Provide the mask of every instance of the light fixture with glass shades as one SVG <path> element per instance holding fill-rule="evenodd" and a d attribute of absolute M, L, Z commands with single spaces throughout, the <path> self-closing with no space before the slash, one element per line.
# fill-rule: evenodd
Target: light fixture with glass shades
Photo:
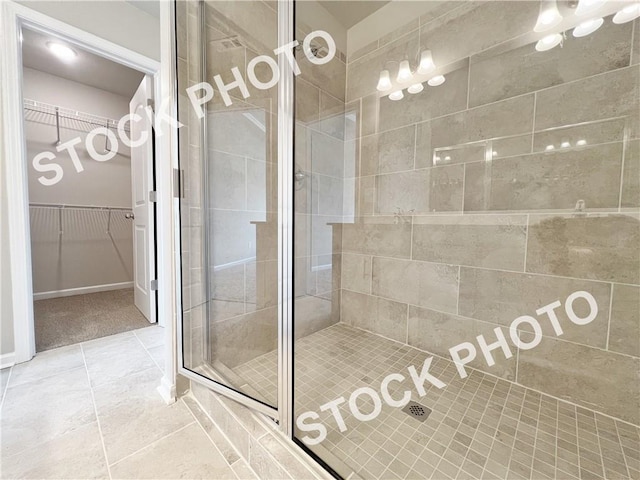
<path fill-rule="evenodd" d="M 390 75 L 388 70 L 384 70 L 380 72 L 379 80 L 377 86 L 377 90 L 382 92 L 390 90 L 392 88 L 392 84 L 390 79 Z"/>
<path fill-rule="evenodd" d="M 563 18 L 558 9 L 556 0 L 542 0 L 540 6 L 539 14 L 533 31 L 539 33 L 548 31 L 560 24 L 562 22 Z"/>
<path fill-rule="evenodd" d="M 422 51 L 419 65 L 417 71 L 418 74 L 422 75 L 426 75 L 433 72 L 436 68 L 435 64 L 434 64 L 431 51 L 427 49 L 427 50 Z"/>
<path fill-rule="evenodd" d="M 376 88 L 378 92 L 392 92 L 388 95 L 391 100 L 400 100 L 405 97 L 402 91 L 405 88 L 409 94 L 418 94 L 424 90 L 424 83 L 426 79 L 428 86 L 437 86 L 445 83 L 445 77 L 440 74 L 436 75 L 437 69 L 433 59 L 433 55 L 430 49 L 419 50 L 419 57 L 416 53 L 416 68 L 414 70 L 408 56 L 401 61 L 390 60 L 385 63 L 384 69 L 380 71 L 378 81 Z M 392 79 L 392 70 L 387 66 L 390 64 L 396 64 L 399 68 Z"/>
<path fill-rule="evenodd" d="M 442 75 L 438 75 L 433 77 L 427 81 L 428 85 L 432 86 L 433 87 L 441 85 L 445 82 L 445 77 Z"/>
<path fill-rule="evenodd" d="M 616 13 L 613 18 L 613 23 L 617 24 L 621 24 L 629 22 L 636 19 L 636 18 L 640 17 L 640 2 L 639 2 L 628 5 L 621 10 Z"/>
<path fill-rule="evenodd" d="M 580 16 L 589 14 L 594 12 L 601 8 L 605 4 L 607 0 L 579 0 L 578 5 L 576 9 L 576 15 Z"/>
<path fill-rule="evenodd" d="M 562 34 L 558 33 L 554 33 L 556 34 L 551 34 L 544 37 L 536 43 L 535 48 L 537 51 L 542 52 L 550 50 L 556 46 L 561 44 L 564 38 Z"/>
<path fill-rule="evenodd" d="M 68 62 L 73 60 L 77 57 L 77 53 L 71 48 L 61 43 L 51 41 L 46 43 L 47 46 L 52 53 L 63 61 Z"/>
<path fill-rule="evenodd" d="M 398 90 L 390 94 L 389 97 L 390 100 L 396 101 L 400 100 L 404 98 L 404 95 L 402 90 Z"/>
<path fill-rule="evenodd" d="M 407 88 L 407 92 L 411 94 L 416 94 L 422 92 L 424 89 L 424 87 L 422 83 L 416 83 Z"/>
<path fill-rule="evenodd" d="M 591 19 L 581 23 L 581 24 L 574 28 L 573 32 L 573 36 L 577 38 L 586 36 L 594 32 L 602 26 L 604 22 L 603 18 L 597 18 L 595 19 Z"/>
<path fill-rule="evenodd" d="M 408 60 L 404 60 L 400 62 L 397 76 L 396 80 L 400 83 L 405 83 L 409 81 L 413 77 L 411 70 Z"/>

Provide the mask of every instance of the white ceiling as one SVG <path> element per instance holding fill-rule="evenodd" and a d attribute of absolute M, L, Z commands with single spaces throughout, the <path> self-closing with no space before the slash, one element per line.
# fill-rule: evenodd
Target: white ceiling
<path fill-rule="evenodd" d="M 347 29 L 358 23 L 391 1 L 389 0 L 338 0 L 319 0 L 320 4 Z"/>
<path fill-rule="evenodd" d="M 51 53 L 46 45 L 47 41 L 55 39 L 23 27 L 23 41 L 22 45 L 23 59 L 23 66 L 37 70 L 86 85 L 97 88 L 129 98 L 133 96 L 145 74 L 72 46 L 78 55 L 72 63 L 65 63 Z"/>

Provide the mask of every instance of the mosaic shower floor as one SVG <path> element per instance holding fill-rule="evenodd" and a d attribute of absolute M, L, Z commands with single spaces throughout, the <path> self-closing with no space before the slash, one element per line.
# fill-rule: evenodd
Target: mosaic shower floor
<path fill-rule="evenodd" d="M 328 436 L 321 444 L 364 479 L 620 479 L 640 479 L 640 428 L 474 370 L 465 380 L 459 379 L 453 362 L 435 356 L 429 372 L 448 384 L 444 389 L 428 388 L 425 396 L 420 398 L 414 389 L 411 399 L 433 410 L 425 422 L 421 422 L 396 408 L 383 404 L 382 414 L 370 422 L 360 422 L 353 417 L 345 403 L 339 408 L 349 430 L 341 434 L 332 418 L 323 413 L 321 418 L 328 429 Z M 370 333 L 341 324 L 337 324 L 296 341 L 295 386 L 298 415 L 308 410 L 320 412 L 319 406 L 341 396 L 347 398 L 357 388 L 368 385 L 378 392 L 382 378 L 391 373 L 401 373 L 408 378 L 407 367 L 413 364 L 419 372 L 429 354 Z M 267 398 L 275 402 L 277 378 L 274 368 L 276 352 L 270 352 L 233 370 Z M 391 396 L 399 399 L 406 388 L 394 383 L 396 390 L 390 389 Z M 373 405 L 362 402 L 362 412 L 370 412 Z"/>

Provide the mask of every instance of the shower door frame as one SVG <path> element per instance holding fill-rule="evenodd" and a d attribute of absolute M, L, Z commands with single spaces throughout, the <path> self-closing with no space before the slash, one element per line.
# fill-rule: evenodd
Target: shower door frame
<path fill-rule="evenodd" d="M 278 55 L 277 61 L 279 69 L 277 121 L 278 211 L 278 377 L 277 406 L 273 407 L 233 388 L 203 376 L 186 367 L 184 363 L 182 289 L 176 288 L 179 300 L 176 304 L 178 358 L 178 373 L 183 376 L 277 421 L 280 430 L 291 440 L 295 442 L 293 432 L 293 263 L 293 176 L 294 164 L 293 153 L 294 107 L 294 71 L 284 55 Z M 286 45 L 294 41 L 294 0 L 279 0 L 277 12 L 278 46 Z M 176 0 L 171 7 L 172 67 L 177 73 Z M 181 247 L 175 249 L 176 261 L 176 285 L 181 287 Z M 206 142 L 206 113 L 200 124 L 201 142 Z M 200 11 L 200 35 L 205 27 L 205 14 Z M 203 47 L 201 70 L 206 71 L 206 51 Z M 180 218 L 179 198 L 175 200 L 176 218 Z M 178 110 L 178 95 L 176 90 L 174 108 Z M 183 174 L 178 157 L 179 176 Z M 203 9 L 204 1 L 199 0 L 199 6 Z M 206 154 L 206 148 L 201 148 L 202 154 Z"/>

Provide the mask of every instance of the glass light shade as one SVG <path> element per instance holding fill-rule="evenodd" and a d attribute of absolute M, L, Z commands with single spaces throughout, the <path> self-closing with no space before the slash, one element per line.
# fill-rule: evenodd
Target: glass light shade
<path fill-rule="evenodd" d="M 640 17 L 640 3 L 634 3 L 624 8 L 615 14 L 613 18 L 613 23 L 618 24 L 626 23 Z"/>
<path fill-rule="evenodd" d="M 445 81 L 445 77 L 442 75 L 438 75 L 428 80 L 427 84 L 434 87 L 437 86 L 442 85 Z"/>
<path fill-rule="evenodd" d="M 602 18 L 597 18 L 595 19 L 587 20 L 574 28 L 573 33 L 573 37 L 583 37 L 589 35 L 597 30 L 603 25 L 604 21 Z"/>
<path fill-rule="evenodd" d="M 583 146 L 587 144 L 586 140 L 582 139 L 581 139 L 576 142 L 577 147 L 578 146 Z"/>
<path fill-rule="evenodd" d="M 436 67 L 433 61 L 432 54 L 431 50 L 424 50 L 421 54 L 420 64 L 418 68 L 417 73 L 421 75 L 425 75 L 431 73 Z"/>
<path fill-rule="evenodd" d="M 390 79 L 390 75 L 388 70 L 384 70 L 380 72 L 379 80 L 376 88 L 377 88 L 378 91 L 386 91 L 391 89 L 392 88 L 392 84 Z"/>
<path fill-rule="evenodd" d="M 74 50 L 67 46 L 59 43 L 53 42 L 47 42 L 47 46 L 51 52 L 59 58 L 65 61 L 70 61 L 76 58 L 78 54 Z"/>
<path fill-rule="evenodd" d="M 395 101 L 402 100 L 400 99 L 404 98 L 403 91 L 401 90 L 397 90 L 399 91 L 394 92 L 389 95 L 389 99 Z"/>
<path fill-rule="evenodd" d="M 422 83 L 416 83 L 407 88 L 407 91 L 411 94 L 416 94 L 422 92 L 424 88 Z"/>
<path fill-rule="evenodd" d="M 580 16 L 588 14 L 593 12 L 599 9 L 605 4 L 607 0 L 579 0 L 579 2 L 575 13 Z"/>
<path fill-rule="evenodd" d="M 552 34 L 545 37 L 538 41 L 535 46 L 536 50 L 541 52 L 549 50 L 555 47 L 561 43 L 563 39 L 562 35 L 558 33 Z"/>
<path fill-rule="evenodd" d="M 567 148 L 571 147 L 571 145 L 569 141 L 562 141 L 561 146 L 561 148 Z"/>
<path fill-rule="evenodd" d="M 541 3 L 538 18 L 534 27 L 534 32 L 544 32 L 553 28 L 562 22 L 563 18 L 558 10 L 556 0 L 542 0 Z"/>
<path fill-rule="evenodd" d="M 555 146 L 551 144 L 549 146 L 548 144 L 545 148 L 546 151 L 551 151 L 555 149 Z"/>
<path fill-rule="evenodd" d="M 397 81 L 402 83 L 406 82 L 412 78 L 412 74 L 408 60 L 404 60 L 400 62 L 398 73 L 397 76 Z"/>

